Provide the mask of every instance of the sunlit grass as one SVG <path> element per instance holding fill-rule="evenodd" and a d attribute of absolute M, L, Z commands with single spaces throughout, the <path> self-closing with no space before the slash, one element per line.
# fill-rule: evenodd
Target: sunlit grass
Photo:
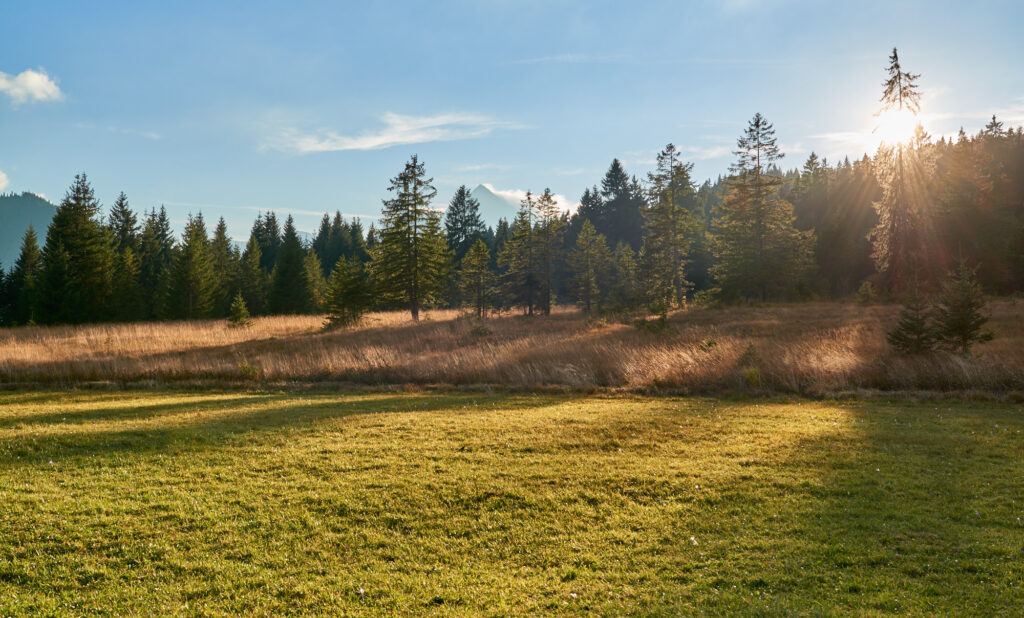
<path fill-rule="evenodd" d="M 622 397 L 518 396 L 470 394 L 186 392 L 12 393 L 0 397 L 0 614 L 161 614 L 408 613 L 515 614 L 546 611 L 677 615 L 694 613 L 994 615 L 1014 613 L 1024 602 L 1024 435 L 1024 409 L 1012 404 L 804 402 Z"/>
<path fill-rule="evenodd" d="M 684 311 L 671 315 L 667 331 L 634 328 L 627 320 L 589 319 L 572 309 L 530 319 L 513 314 L 487 320 L 482 327 L 453 310 L 430 312 L 422 323 L 413 324 L 405 312 L 372 313 L 355 329 L 323 331 L 321 316 L 259 317 L 249 327 L 235 328 L 222 321 L 95 325 L 74 327 L 31 327 L 0 329 L 0 383 L 78 383 L 92 381 L 225 384 L 251 383 L 346 382 L 374 385 L 387 384 L 497 385 L 530 388 L 546 385 L 640 389 L 673 389 L 695 392 L 762 390 L 815 394 L 866 389 L 901 390 L 978 390 L 1001 393 L 1024 390 L 1024 305 L 1006 300 L 991 303 L 994 341 L 978 347 L 970 359 L 941 354 L 913 359 L 894 355 L 884 336 L 896 321 L 898 306 L 819 303 Z"/>

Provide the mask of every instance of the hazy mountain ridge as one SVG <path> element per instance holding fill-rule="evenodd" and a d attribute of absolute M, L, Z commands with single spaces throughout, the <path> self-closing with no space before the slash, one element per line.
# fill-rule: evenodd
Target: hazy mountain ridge
<path fill-rule="evenodd" d="M 9 270 L 17 259 L 24 235 L 30 225 L 34 228 L 40 244 L 44 242 L 47 229 L 56 210 L 56 206 L 38 195 L 28 192 L 17 194 L 0 194 L 0 255 L 0 267 Z"/>

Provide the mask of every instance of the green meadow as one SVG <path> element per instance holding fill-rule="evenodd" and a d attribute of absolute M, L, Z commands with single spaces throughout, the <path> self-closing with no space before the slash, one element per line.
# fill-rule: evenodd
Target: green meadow
<path fill-rule="evenodd" d="M 719 399 L 549 394 L 104 391 L 0 393 L 0 615 L 187 615 L 372 614 L 503 615 L 532 613 L 677 615 L 681 614 L 1008 615 L 1024 608 L 1024 412 L 1020 403 Z"/>

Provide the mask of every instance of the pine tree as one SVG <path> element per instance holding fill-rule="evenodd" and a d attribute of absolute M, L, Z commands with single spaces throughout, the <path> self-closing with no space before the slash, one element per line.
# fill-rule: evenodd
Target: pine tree
<path fill-rule="evenodd" d="M 441 214 L 430 208 L 431 200 L 437 195 L 431 179 L 426 177 L 424 166 L 414 154 L 401 173 L 392 179 L 388 190 L 394 192 L 394 197 L 384 201 L 379 242 L 372 250 L 372 271 L 378 292 L 384 299 L 406 305 L 409 309 L 413 320 L 418 322 L 421 309 L 434 303 L 443 289 L 450 259 L 441 225 Z"/>
<path fill-rule="evenodd" d="M 750 122 L 743 136 L 738 140 L 737 161 L 730 169 L 733 174 L 729 180 L 729 191 L 715 210 L 713 249 L 716 262 L 711 272 L 719 284 L 722 296 L 726 298 L 746 297 L 762 301 L 792 293 L 796 285 L 809 271 L 814 240 L 812 232 L 799 232 L 794 226 L 793 208 L 790 203 L 777 197 L 778 187 L 784 182 L 773 164 L 783 156 L 778 148 L 773 127 L 758 112 Z"/>
<path fill-rule="evenodd" d="M 940 344 L 949 349 L 964 355 L 968 354 L 972 345 L 993 340 L 993 333 L 982 329 L 989 319 L 984 313 L 985 301 L 982 290 L 976 279 L 976 268 L 970 268 L 965 259 L 961 258 L 956 269 L 943 285 L 938 305 L 934 309 L 935 334 Z"/>
<path fill-rule="evenodd" d="M 304 266 L 312 298 L 312 309 L 318 312 L 326 308 L 326 293 L 327 283 L 323 273 L 321 262 L 316 251 L 311 249 L 307 253 L 304 259 Z"/>
<path fill-rule="evenodd" d="M 277 253 L 276 265 L 272 271 L 269 299 L 270 312 L 276 314 L 299 314 L 312 312 L 314 308 L 313 292 L 304 262 L 305 253 L 297 234 L 292 216 L 289 215 L 285 224 L 283 238 Z"/>
<path fill-rule="evenodd" d="M 372 306 L 372 290 L 370 282 L 362 262 L 355 258 L 342 257 L 337 262 L 328 282 L 326 298 L 328 326 L 348 326 L 356 323 Z"/>
<path fill-rule="evenodd" d="M 269 212 L 264 215 L 256 218 L 251 234 L 255 236 L 260 246 L 261 254 L 261 266 L 266 273 L 272 273 L 277 263 L 278 253 L 283 241 L 282 234 L 278 221 L 274 212 Z"/>
<path fill-rule="evenodd" d="M 269 279 L 261 266 L 261 250 L 256 236 L 251 234 L 239 265 L 239 281 L 237 286 L 249 310 L 256 315 L 264 315 L 268 309 L 267 299 L 269 284 Z"/>
<path fill-rule="evenodd" d="M 602 283 L 606 278 L 610 260 L 607 244 L 603 235 L 598 234 L 589 220 L 584 220 L 576 241 L 576 246 L 569 256 L 569 263 L 573 278 L 573 285 L 578 305 L 589 315 L 598 309 L 602 294 Z"/>
<path fill-rule="evenodd" d="M 147 217 L 140 240 L 139 269 L 139 279 L 144 299 L 145 313 L 144 317 L 148 319 L 163 317 L 167 314 L 168 291 L 175 244 L 165 207 L 161 207 L 160 211 L 152 210 Z"/>
<path fill-rule="evenodd" d="M 449 250 L 453 253 L 455 265 L 459 264 L 466 253 L 484 233 L 486 229 L 479 213 L 479 203 L 471 194 L 464 184 L 457 189 L 446 210 L 444 222 L 447 242 Z"/>
<path fill-rule="evenodd" d="M 645 235 L 643 247 L 645 282 L 652 310 L 666 318 L 670 308 L 684 306 L 687 291 L 692 285 L 687 281 L 685 272 L 691 237 L 695 232 L 695 225 L 685 204 L 688 199 L 692 199 L 693 191 L 690 175 L 692 164 L 684 164 L 678 160 L 679 154 L 673 144 L 669 144 L 657 156 L 656 170 L 649 174 L 649 207 L 645 214 Z"/>
<path fill-rule="evenodd" d="M 238 267 L 239 257 L 228 235 L 225 220 L 221 216 L 215 229 L 214 236 L 210 243 L 211 260 L 215 283 L 214 304 L 213 314 L 219 317 L 226 316 L 229 312 L 233 296 L 237 291 L 236 284 L 238 280 Z"/>
<path fill-rule="evenodd" d="M 59 322 L 70 323 L 95 322 L 109 319 L 109 304 L 112 278 L 113 252 L 111 238 L 99 220 L 99 204 L 85 174 L 79 174 L 66 194 L 51 221 L 42 253 L 42 263 L 37 294 L 36 316 L 39 321 L 48 323 Z"/>
<path fill-rule="evenodd" d="M 228 317 L 229 323 L 235 326 L 244 326 L 250 323 L 251 319 L 249 311 L 241 292 L 238 292 L 231 303 Z"/>
<path fill-rule="evenodd" d="M 927 263 L 923 251 L 921 232 L 925 208 L 922 202 L 925 193 L 921 163 L 912 144 L 897 143 L 880 147 L 876 160 L 879 182 L 883 191 L 881 199 L 874 204 L 878 217 L 878 223 L 871 234 L 873 245 L 872 255 L 878 272 L 882 273 L 891 291 L 899 293 L 903 290 L 910 276 L 908 270 L 910 263 Z M 887 69 L 889 76 L 884 85 L 881 113 L 909 111 L 915 115 L 919 112 L 920 96 L 916 82 L 919 76 L 902 70 L 895 47 Z"/>
<path fill-rule="evenodd" d="M 516 217 L 509 229 L 509 235 L 498 256 L 498 264 L 503 271 L 502 284 L 505 299 L 511 304 L 522 307 L 527 315 L 532 315 L 539 296 L 538 263 L 536 233 L 534 222 L 535 218 L 535 202 L 529 190 L 521 203 Z"/>
<path fill-rule="evenodd" d="M 203 217 L 199 214 L 188 218 L 182 237 L 180 248 L 176 252 L 171 269 L 168 298 L 168 313 L 171 317 L 190 320 L 210 317 L 213 313 L 216 290 L 216 280 L 214 274 L 208 236 Z"/>
<path fill-rule="evenodd" d="M 139 227 L 136 215 L 130 207 L 125 193 L 121 192 L 111 208 L 108 223 L 114 238 L 114 248 L 120 253 L 129 247 L 134 251 L 138 250 L 139 234 Z"/>
<path fill-rule="evenodd" d="M 550 190 L 546 188 L 536 201 L 537 224 L 534 235 L 537 245 L 535 253 L 537 260 L 537 278 L 539 286 L 539 306 L 545 315 L 549 315 L 554 301 L 554 280 L 556 271 L 560 266 L 562 239 L 566 225 Z"/>
<path fill-rule="evenodd" d="M 140 281 L 140 267 L 138 259 L 131 246 L 127 246 L 116 255 L 112 289 L 112 315 L 117 321 L 128 322 L 141 320 L 146 317 L 147 310 L 144 293 Z"/>
<path fill-rule="evenodd" d="M 10 307 L 9 313 L 4 320 L 9 324 L 27 324 L 34 321 L 34 307 L 38 280 L 41 268 L 41 255 L 34 229 L 31 224 L 24 235 L 19 256 L 7 278 L 7 282 Z"/>
<path fill-rule="evenodd" d="M 464 302 L 469 303 L 478 319 L 484 318 L 490 304 L 494 283 L 494 276 L 489 267 L 490 257 L 489 251 L 483 240 L 478 238 L 462 259 L 459 275 L 459 286 Z"/>
<path fill-rule="evenodd" d="M 934 345 L 933 327 L 930 323 L 931 315 L 925 300 L 920 294 L 915 276 L 911 281 L 905 295 L 903 308 L 900 313 L 896 327 L 886 335 L 888 343 L 899 352 L 905 354 L 920 354 L 930 351 Z"/>
<path fill-rule="evenodd" d="M 618 311 L 633 311 L 639 306 L 641 297 L 638 279 L 638 267 L 635 253 L 627 243 L 619 243 L 612 257 L 611 267 L 612 271 L 611 279 L 612 283 L 608 296 L 610 306 Z"/>
<path fill-rule="evenodd" d="M 602 180 L 599 205 L 594 204 L 601 214 L 592 220 L 597 232 L 605 236 L 610 243 L 626 242 L 637 251 L 640 247 L 643 234 L 643 216 L 644 200 L 643 191 L 635 179 L 631 179 L 618 159 L 614 159 Z"/>

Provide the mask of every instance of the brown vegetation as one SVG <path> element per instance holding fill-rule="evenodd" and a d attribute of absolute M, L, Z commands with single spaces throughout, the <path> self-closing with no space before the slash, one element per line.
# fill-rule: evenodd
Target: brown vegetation
<path fill-rule="evenodd" d="M 543 318 L 508 316 L 476 322 L 455 311 L 433 311 L 418 325 L 409 321 L 407 313 L 374 313 L 355 329 L 323 331 L 321 316 L 258 317 L 248 327 L 231 327 L 224 321 L 125 324 L 0 329 L 0 383 L 78 383 L 96 381 L 171 383 L 189 381 L 350 382 L 368 384 L 410 384 L 601 387 L 660 388 L 698 392 L 750 389 L 813 394 L 862 389 L 901 390 L 980 390 L 1001 392 L 1024 389 L 1024 306 L 1010 300 L 991 303 L 993 342 L 977 347 L 971 358 L 942 353 L 921 357 L 895 356 L 885 341 L 885 331 L 895 323 L 898 307 L 823 303 L 686 311 L 672 315 L 665 330 L 609 321 L 591 321 L 568 309 Z"/>

